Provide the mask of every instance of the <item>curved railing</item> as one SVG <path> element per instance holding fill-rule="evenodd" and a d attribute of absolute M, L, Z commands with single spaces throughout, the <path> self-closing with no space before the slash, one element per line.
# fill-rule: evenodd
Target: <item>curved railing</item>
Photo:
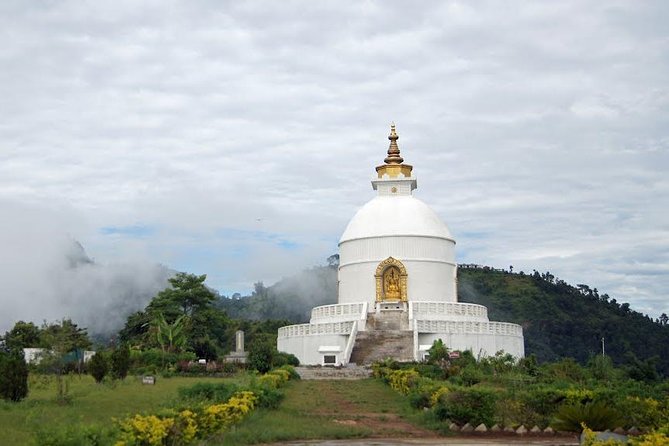
<path fill-rule="evenodd" d="M 366 307 L 366 303 L 350 303 L 346 304 L 338 304 L 319 306 L 312 309 L 311 314 L 311 321 L 315 323 L 319 320 L 326 319 L 333 319 L 354 320 L 359 319 Z"/>
<path fill-rule="evenodd" d="M 353 327 L 354 321 L 346 321 L 344 322 L 314 323 L 285 326 L 278 329 L 278 337 L 283 338 L 314 335 L 331 334 L 335 334 L 350 335 L 351 331 Z"/>
<path fill-rule="evenodd" d="M 516 324 L 503 322 L 486 322 L 464 321 L 423 320 L 415 320 L 418 333 L 438 333 L 487 334 L 504 335 L 523 336 L 522 326 Z"/>
<path fill-rule="evenodd" d="M 487 308 L 482 305 L 467 303 L 447 302 L 412 301 L 410 311 L 410 318 L 419 320 L 428 318 L 433 319 L 449 318 L 466 319 L 478 319 L 483 322 L 488 320 Z"/>

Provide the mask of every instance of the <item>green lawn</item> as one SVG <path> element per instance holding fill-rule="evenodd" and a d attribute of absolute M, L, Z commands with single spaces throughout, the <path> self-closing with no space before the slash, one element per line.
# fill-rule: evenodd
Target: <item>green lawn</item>
<path fill-rule="evenodd" d="M 431 437 L 433 433 L 416 426 L 409 418 L 415 418 L 415 412 L 410 409 L 405 398 L 377 380 L 369 379 L 356 381 L 297 381 L 289 383 L 285 390 L 286 396 L 280 407 L 275 410 L 258 410 L 231 431 L 216 439 L 209 440 L 208 445 L 235 445 L 307 439 L 342 439 L 347 438 L 408 436 Z"/>
<path fill-rule="evenodd" d="M 96 384 L 90 376 L 70 376 L 66 378 L 69 385 L 70 404 L 60 405 L 55 400 L 56 390 L 54 377 L 31 375 L 29 388 L 30 392 L 28 398 L 18 403 L 0 402 L 0 444 L 6 446 L 31 444 L 34 431 L 46 426 L 88 424 L 110 425 L 113 417 L 117 418 L 145 411 L 152 411 L 162 406 L 169 406 L 176 398 L 178 388 L 203 381 L 220 382 L 222 378 L 188 378 L 178 377 L 166 379 L 158 378 L 155 386 L 143 385 L 138 377 L 128 377 L 123 381 L 112 385 Z"/>

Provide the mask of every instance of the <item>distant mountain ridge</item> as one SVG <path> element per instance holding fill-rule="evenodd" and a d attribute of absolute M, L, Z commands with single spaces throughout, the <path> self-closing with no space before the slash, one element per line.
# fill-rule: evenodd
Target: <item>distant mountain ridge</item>
<path fill-rule="evenodd" d="M 658 368 L 665 375 L 669 375 L 669 327 L 666 317 L 656 320 L 635 311 L 626 303 L 620 303 L 584 284 L 573 286 L 548 273 L 517 273 L 479 265 L 461 265 L 458 274 L 458 295 L 461 302 L 477 303 L 488 307 L 490 319 L 520 324 L 524 329 L 526 355 L 535 354 L 541 362 L 570 356 L 583 363 L 592 355 L 601 352 L 601 339 L 604 338 L 606 352 L 617 364 L 633 358 L 647 360 L 654 357 Z M 286 319 L 296 323 L 307 323 L 313 306 L 337 303 L 337 268 L 332 266 L 322 266 L 310 269 L 269 287 L 257 284 L 253 295 L 235 299 L 221 298 L 218 305 L 234 318 L 263 319 Z"/>

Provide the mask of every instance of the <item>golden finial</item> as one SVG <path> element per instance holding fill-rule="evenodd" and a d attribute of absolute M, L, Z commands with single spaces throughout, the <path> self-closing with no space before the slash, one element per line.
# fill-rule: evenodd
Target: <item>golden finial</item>
<path fill-rule="evenodd" d="M 395 122 L 391 123 L 390 135 L 388 137 L 390 144 L 387 154 L 388 155 L 384 160 L 385 164 L 376 167 L 378 178 L 382 178 L 386 175 L 391 178 L 394 178 L 400 176 L 411 177 L 412 166 L 403 163 L 404 159 L 400 155 L 400 151 L 397 142 L 399 138 L 396 132 Z"/>
<path fill-rule="evenodd" d="M 404 160 L 400 155 L 400 151 L 398 146 L 397 141 L 399 137 L 396 132 L 396 128 L 394 122 L 392 122 L 390 134 L 387 138 L 391 141 L 389 148 L 387 152 L 388 156 L 383 160 L 387 164 L 401 164 Z"/>

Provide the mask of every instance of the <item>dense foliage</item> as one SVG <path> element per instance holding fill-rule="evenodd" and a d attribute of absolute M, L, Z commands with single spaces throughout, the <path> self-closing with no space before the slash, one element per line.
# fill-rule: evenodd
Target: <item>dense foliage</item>
<path fill-rule="evenodd" d="M 516 427 L 522 424 L 529 428 L 536 425 L 542 429 L 549 426 L 557 430 L 580 431 L 583 423 L 596 430 L 637 427 L 646 431 L 669 426 L 669 381 L 646 382 L 630 379 L 627 370 L 615 367 L 609 357 L 599 355 L 591 358 L 585 367 L 570 359 L 538 365 L 534 357 L 525 358 L 517 362 L 509 354 L 499 353 L 493 357 L 477 359 L 469 352 L 463 352 L 458 359 L 431 358 L 425 363 L 400 364 L 390 360 L 374 365 L 374 373 L 395 390 L 407 396 L 412 406 L 421 410 L 439 426 L 446 427 L 451 421 L 461 425 L 468 423 Z M 434 352 L 439 352 L 443 346 L 435 344 Z"/>
<path fill-rule="evenodd" d="M 0 398 L 7 400 L 16 402 L 25 398 L 28 393 L 28 368 L 21 350 L 15 349 L 8 351 L 0 351 Z"/>
<path fill-rule="evenodd" d="M 131 366 L 137 367 L 141 364 L 158 369 L 184 361 L 200 358 L 213 361 L 235 349 L 234 341 L 236 330 L 244 330 L 246 346 L 252 346 L 257 336 L 269 335 L 275 343 L 277 329 L 290 322 L 283 320 L 243 320 L 231 319 L 218 303 L 220 298 L 203 284 L 207 276 L 179 273 L 169 280 L 170 287 L 162 291 L 150 301 L 144 311 L 137 312 L 129 316 L 124 328 L 119 333 L 120 340 L 131 347 Z M 156 350 L 162 354 L 155 355 Z"/>
<path fill-rule="evenodd" d="M 128 374 L 130 366 L 130 352 L 129 348 L 125 343 L 113 349 L 110 356 L 110 368 L 111 374 L 114 379 L 124 379 Z"/>
<path fill-rule="evenodd" d="M 476 266 L 459 268 L 459 301 L 482 304 L 488 307 L 490 319 L 517 323 L 523 326 L 527 354 L 535 354 L 540 362 L 557 360 L 566 357 L 572 357 L 583 364 L 595 353 L 600 352 L 603 338 L 607 355 L 617 364 L 626 364 L 645 380 L 656 380 L 658 371 L 665 376 L 669 376 L 669 329 L 665 315 L 655 320 L 631 309 L 628 303 L 619 303 L 605 294 L 599 294 L 598 290 L 583 284 L 572 286 L 548 273 L 541 274 L 535 271 L 531 274 L 515 273 Z"/>
<path fill-rule="evenodd" d="M 101 383 L 109 371 L 109 367 L 107 359 L 102 352 L 97 352 L 89 361 L 87 365 L 88 366 L 88 370 L 91 375 L 97 383 Z"/>

